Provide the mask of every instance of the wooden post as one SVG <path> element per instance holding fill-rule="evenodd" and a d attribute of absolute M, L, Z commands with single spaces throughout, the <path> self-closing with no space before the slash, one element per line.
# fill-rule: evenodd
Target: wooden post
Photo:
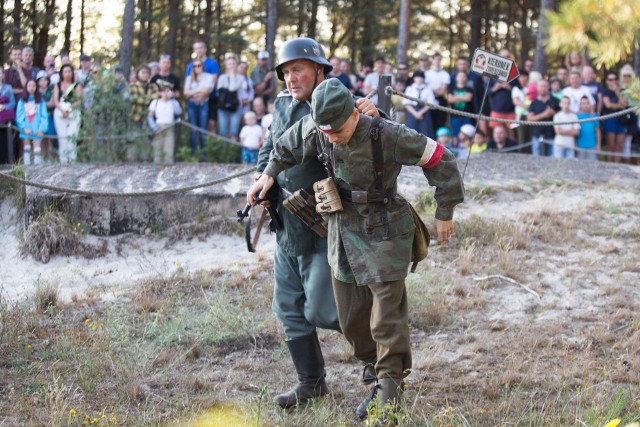
<path fill-rule="evenodd" d="M 391 105 L 391 95 L 386 93 L 386 88 L 391 85 L 391 76 L 384 75 L 379 77 L 377 92 L 378 100 L 378 107 L 384 112 L 388 115 L 390 115 Z"/>

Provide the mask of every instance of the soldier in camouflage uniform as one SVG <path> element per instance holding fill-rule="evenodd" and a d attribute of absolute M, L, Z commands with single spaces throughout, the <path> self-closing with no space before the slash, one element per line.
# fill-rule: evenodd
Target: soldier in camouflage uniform
<path fill-rule="evenodd" d="M 382 189 L 376 182 L 376 163 L 370 131 L 373 119 L 358 113 L 347 89 L 336 80 L 330 79 L 320 84 L 313 94 L 311 102 L 312 113 L 297 123 L 278 139 L 264 173 L 248 193 L 248 203 L 253 200 L 257 191 L 264 195 L 280 172 L 316 157 L 319 150 L 329 153 L 344 210 L 329 215 L 329 260 L 335 297 L 342 331 L 353 347 L 355 356 L 366 363 L 374 363 L 378 381 L 370 397 L 378 394 L 381 405 L 399 401 L 402 379 L 411 371 L 411 359 L 405 281 L 410 261 L 415 226 L 408 202 L 396 193 L 396 181 L 403 165 L 416 165 L 422 168 L 429 183 L 437 188 L 435 195 L 437 204 L 435 225 L 438 241 L 443 242 L 453 234 L 453 212 L 455 206 L 463 201 L 463 186 L 454 156 L 439 143 L 397 123 L 383 120 L 378 141 L 381 145 Z M 366 399 L 356 412 L 362 418 L 367 416 Z"/>
<path fill-rule="evenodd" d="M 331 282 L 330 268 L 327 261 L 327 239 L 320 237 L 295 216 L 283 208 L 282 201 L 286 194 L 302 188 L 312 194 L 312 183 L 326 176 L 323 165 L 316 158 L 309 158 L 300 165 L 289 169 L 278 177 L 278 182 L 284 193 L 279 199 L 277 210 L 284 223 L 283 229 L 277 231 L 277 243 L 274 262 L 275 284 L 272 310 L 283 325 L 287 344 L 298 375 L 298 384 L 288 392 L 277 395 L 275 400 L 281 407 L 286 408 L 305 402 L 310 398 L 325 395 L 328 391 L 325 379 L 324 360 L 316 332 L 317 327 L 336 330 L 340 330 Z M 273 123 L 264 145 L 259 152 L 257 170 L 260 174 L 267 165 L 274 141 L 298 120 L 309 115 L 311 93 L 332 69 L 320 44 L 313 39 L 297 38 L 284 43 L 278 53 L 277 77 L 288 86 L 276 97 Z M 358 107 L 366 114 L 378 115 L 378 111 L 370 100 L 358 100 Z"/>

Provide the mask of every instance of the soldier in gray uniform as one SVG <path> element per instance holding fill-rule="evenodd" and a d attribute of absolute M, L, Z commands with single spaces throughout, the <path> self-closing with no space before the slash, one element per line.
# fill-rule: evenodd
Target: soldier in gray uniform
<path fill-rule="evenodd" d="M 330 79 L 319 85 L 313 94 L 311 102 L 312 112 L 282 135 L 278 140 L 263 174 L 246 195 L 251 203 L 259 190 L 263 197 L 280 173 L 316 157 L 319 151 L 326 152 L 330 158 L 343 209 L 328 215 L 329 263 L 331 267 L 333 287 L 342 331 L 353 347 L 355 356 L 366 363 L 374 363 L 378 381 L 370 397 L 379 395 L 380 405 L 397 403 L 400 397 L 402 379 L 411 371 L 411 361 L 405 280 L 410 262 L 415 226 L 409 203 L 396 193 L 396 181 L 403 165 L 415 165 L 421 168 L 429 183 L 436 187 L 435 197 L 437 204 L 435 224 L 438 241 L 443 242 L 453 234 L 453 208 L 464 200 L 462 180 L 454 156 L 439 143 L 397 123 L 369 117 L 359 114 L 347 89 L 336 80 Z M 356 411 L 363 418 L 367 416 L 366 405 Z M 377 127 L 378 134 L 374 138 L 371 127 Z"/>
<path fill-rule="evenodd" d="M 330 268 L 327 261 L 327 239 L 320 237 L 295 216 L 283 208 L 282 201 L 287 194 L 302 188 L 312 194 L 312 183 L 327 176 L 323 166 L 316 158 L 310 158 L 278 176 L 278 183 L 282 190 L 277 209 L 285 227 L 277 232 L 277 243 L 274 262 L 275 285 L 272 309 L 283 326 L 287 344 L 298 376 L 298 384 L 288 392 L 277 395 L 275 400 L 281 407 L 288 408 L 305 402 L 310 398 L 324 395 L 329 392 L 325 380 L 324 360 L 316 332 L 317 327 L 340 331 L 331 282 Z M 257 166 L 258 173 L 262 172 L 266 166 L 275 141 L 290 127 L 304 117 L 308 116 L 311 110 L 309 102 L 312 92 L 332 69 L 320 44 L 310 38 L 297 38 L 284 43 L 278 53 L 278 64 L 276 68 L 278 79 L 286 83 L 286 88 L 276 98 L 273 122 L 264 145 L 260 151 Z M 378 111 L 370 100 L 358 100 L 358 106 L 364 114 L 378 115 Z"/>

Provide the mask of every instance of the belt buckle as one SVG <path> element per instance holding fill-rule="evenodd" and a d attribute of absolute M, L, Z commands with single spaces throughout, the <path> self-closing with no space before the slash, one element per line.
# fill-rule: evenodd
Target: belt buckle
<path fill-rule="evenodd" d="M 367 203 L 367 192 L 365 191 L 352 191 L 351 194 L 351 201 L 354 203 Z"/>

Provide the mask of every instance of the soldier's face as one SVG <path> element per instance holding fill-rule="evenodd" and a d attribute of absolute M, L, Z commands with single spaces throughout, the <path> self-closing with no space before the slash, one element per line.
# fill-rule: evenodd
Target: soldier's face
<path fill-rule="evenodd" d="M 359 113 L 357 109 L 354 109 L 353 113 L 345 123 L 338 130 L 331 133 L 327 133 L 325 134 L 330 142 L 336 144 L 347 144 L 351 138 L 354 132 L 358 122 L 359 117 Z"/>
<path fill-rule="evenodd" d="M 293 98 L 299 101 L 307 100 L 311 95 L 315 83 L 319 83 L 323 80 L 322 75 L 322 71 L 317 64 L 306 60 L 293 60 L 283 65 L 281 69 L 283 73 L 286 86 Z"/>

